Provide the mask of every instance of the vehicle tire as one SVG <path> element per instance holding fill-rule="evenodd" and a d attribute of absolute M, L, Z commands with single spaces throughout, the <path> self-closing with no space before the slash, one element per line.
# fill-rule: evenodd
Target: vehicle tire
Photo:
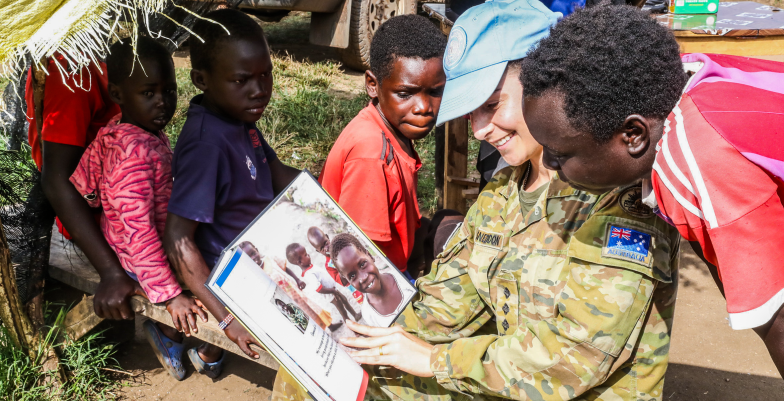
<path fill-rule="evenodd" d="M 346 0 L 352 1 L 351 8 L 351 15 L 349 35 L 349 46 L 345 49 L 338 49 L 342 62 L 345 66 L 356 70 L 363 71 L 369 69 L 370 53 L 370 46 L 372 38 L 376 31 L 382 23 L 396 15 L 398 8 L 398 2 L 403 0 Z"/>

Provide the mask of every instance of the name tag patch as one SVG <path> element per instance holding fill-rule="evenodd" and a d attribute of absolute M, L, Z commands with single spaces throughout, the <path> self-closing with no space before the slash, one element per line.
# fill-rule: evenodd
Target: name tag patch
<path fill-rule="evenodd" d="M 502 234 L 494 233 L 485 231 L 481 229 L 477 229 L 474 240 L 475 243 L 479 245 L 498 250 L 502 249 L 504 236 Z"/>
<path fill-rule="evenodd" d="M 633 262 L 650 267 L 652 263 L 651 247 L 652 247 L 653 236 L 647 233 L 624 227 L 610 224 L 608 226 L 602 251 L 602 256 L 612 258 Z"/>

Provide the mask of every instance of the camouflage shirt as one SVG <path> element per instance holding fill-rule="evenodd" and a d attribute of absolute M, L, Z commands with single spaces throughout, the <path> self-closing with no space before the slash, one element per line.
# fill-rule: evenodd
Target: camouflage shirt
<path fill-rule="evenodd" d="M 679 237 L 677 231 L 658 218 L 640 202 L 640 186 L 622 188 L 597 196 L 576 190 L 556 177 L 526 216 L 521 215 L 517 183 L 523 169 L 511 167 L 498 173 L 470 210 L 462 227 L 446 247 L 429 275 L 418 280 L 419 293 L 397 321 L 409 331 L 434 344 L 430 363 L 437 382 L 448 391 L 533 400 L 585 399 L 590 400 L 661 400 L 667 362 L 676 290 Z"/>

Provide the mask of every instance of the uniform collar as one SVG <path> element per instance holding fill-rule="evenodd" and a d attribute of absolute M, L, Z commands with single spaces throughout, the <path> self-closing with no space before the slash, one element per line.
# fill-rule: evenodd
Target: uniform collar
<path fill-rule="evenodd" d="M 504 187 L 498 193 L 505 199 L 503 212 L 501 215 L 508 228 L 511 228 L 512 236 L 523 230 L 530 225 L 543 218 L 547 199 L 552 188 L 553 180 L 549 183 L 543 184 L 552 186 L 546 191 L 544 191 L 532 209 L 524 216 L 521 213 L 521 209 L 519 193 L 520 192 L 519 183 L 525 171 L 527 163 L 519 166 L 513 166 L 500 170 L 493 179 L 504 179 L 497 175 L 504 174 L 509 176 Z"/>

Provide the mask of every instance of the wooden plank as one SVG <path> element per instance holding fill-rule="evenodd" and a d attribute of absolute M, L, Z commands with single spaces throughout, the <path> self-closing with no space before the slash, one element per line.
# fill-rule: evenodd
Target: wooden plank
<path fill-rule="evenodd" d="M 50 277 L 88 294 L 95 294 L 100 281 L 100 277 L 95 269 L 90 264 L 86 256 L 71 242 L 67 240 L 54 228 L 51 241 L 49 265 L 48 272 Z"/>
<path fill-rule="evenodd" d="M 750 37 L 783 36 L 784 36 L 784 29 L 743 29 L 719 30 L 691 29 L 693 30 L 673 30 L 672 32 L 676 38 L 681 37 Z"/>
<path fill-rule="evenodd" d="M 52 237 L 48 272 L 51 277 L 63 283 L 87 293 L 94 294 L 100 281 L 98 273 L 90 264 L 82 252 L 69 241 L 65 240 L 55 227 Z M 247 357 L 236 344 L 229 340 L 218 326 L 219 321 L 208 312 L 208 322 L 204 323 L 199 318 L 198 323 L 199 332 L 192 336 L 215 345 L 236 354 Z M 133 296 L 130 303 L 136 313 L 167 325 L 173 327 L 170 315 L 164 306 L 152 304 L 149 300 L 139 296 Z M 279 366 L 278 362 L 266 351 L 254 348 L 259 354 L 261 358 L 253 360 L 260 364 L 276 370 Z M 75 323 L 82 318 L 91 319 L 88 313 L 75 314 L 72 318 Z M 89 306 L 92 310 L 92 297 L 89 297 Z M 80 303 L 80 309 L 87 307 Z"/>
<path fill-rule="evenodd" d="M 480 183 L 474 179 L 470 178 L 462 177 L 449 176 L 447 178 L 446 176 L 447 180 L 448 181 L 457 185 L 461 185 L 469 187 L 479 187 Z"/>
<path fill-rule="evenodd" d="M 75 306 L 67 313 L 63 324 L 65 332 L 67 335 L 66 341 L 76 341 L 87 333 L 101 323 L 104 319 L 95 314 L 93 302 L 93 295 L 86 296 Z"/>
<path fill-rule="evenodd" d="M 682 53 L 710 53 L 725 54 L 739 56 L 772 56 L 784 54 L 784 36 L 772 36 L 751 38 L 747 37 L 734 37 L 703 35 L 694 35 L 692 36 L 680 36 L 676 37 Z"/>
<path fill-rule="evenodd" d="M 446 130 L 444 174 L 444 208 L 457 210 L 464 215 L 467 210 L 466 203 L 462 193 L 463 186 L 449 181 L 449 177 L 454 177 L 463 178 L 467 176 L 468 146 L 468 120 L 463 118 L 457 118 L 446 123 Z"/>
<path fill-rule="evenodd" d="M 192 334 L 192 336 L 199 339 L 217 346 L 232 353 L 251 359 L 246 356 L 235 343 L 228 339 L 224 333 L 218 326 L 219 321 L 208 312 L 208 321 L 205 323 L 197 318 L 198 333 Z M 173 323 L 170 315 L 164 306 L 150 303 L 150 301 L 140 296 L 135 296 L 131 298 L 131 305 L 136 313 L 167 325 L 173 328 Z M 262 349 L 252 346 L 255 351 L 259 353 L 260 357 L 253 361 L 273 369 L 278 369 L 279 365 L 273 356 Z"/>
<path fill-rule="evenodd" d="M 477 187 L 475 188 L 470 188 L 462 190 L 462 196 L 466 199 L 477 199 L 479 194 L 479 188 Z"/>

